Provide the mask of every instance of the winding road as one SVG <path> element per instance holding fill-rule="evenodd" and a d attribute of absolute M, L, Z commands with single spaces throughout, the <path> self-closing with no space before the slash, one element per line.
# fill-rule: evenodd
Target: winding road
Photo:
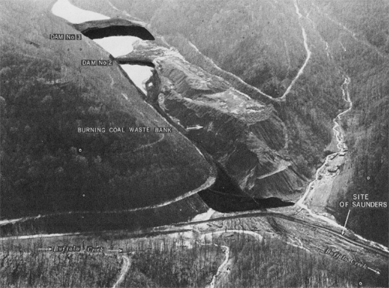
<path fill-rule="evenodd" d="M 325 170 L 330 162 L 339 152 L 335 152 L 327 156 L 322 166 L 317 169 L 314 180 L 309 184 L 303 196 L 297 201 L 295 205 L 300 207 L 308 212 L 312 217 L 321 219 L 331 224 L 336 226 L 340 226 L 338 223 L 326 217 L 317 214 L 311 211 L 307 205 L 303 202 L 312 194 L 315 193 L 315 187 L 318 186 L 314 184 L 319 180 L 323 170 Z M 334 125 L 333 130 L 335 137 L 337 141 L 337 147 L 339 151 L 344 153 L 347 151 L 347 147 L 344 141 L 344 137 L 339 123 L 343 115 L 344 115 L 352 109 L 352 102 L 350 98 L 348 86 L 351 82 L 350 78 L 346 74 L 343 84 L 341 85 L 342 93 L 343 100 L 349 104 L 349 108 L 339 114 L 333 119 Z"/>
<path fill-rule="evenodd" d="M 327 227 L 312 223 L 290 216 L 272 212 L 248 212 L 229 216 L 225 216 L 202 221 L 188 222 L 174 224 L 169 226 L 176 229 L 176 227 L 201 224 L 224 220 L 239 218 L 258 217 L 276 217 L 304 225 L 304 226 L 322 230 L 344 241 L 387 257 L 389 256 L 389 252 L 386 247 L 375 247 L 349 238 L 341 234 L 341 228 L 339 232 Z M 337 142 L 337 146 L 340 151 L 344 151 L 347 148 L 344 143 L 344 139 L 339 122 L 344 115 L 352 109 L 352 102 L 350 98 L 348 86 L 352 80 L 346 75 L 343 83 L 341 87 L 343 99 L 349 104 L 349 108 L 339 114 L 333 119 L 334 125 L 333 129 Z M 171 200 L 161 203 L 144 207 L 115 211 L 111 211 L 101 212 L 109 214 L 114 213 L 132 212 L 142 210 L 152 209 L 166 206 L 191 196 L 213 185 L 216 179 L 216 176 L 209 176 L 201 186 Z M 310 192 L 321 171 L 335 153 L 327 156 L 324 164 L 316 171 L 315 178 L 309 185 L 304 195 L 296 204 L 306 210 L 313 218 L 318 218 L 331 224 L 338 228 L 342 226 L 325 217 L 314 214 L 304 203 L 304 201 Z M 308 63 L 311 56 L 311 52 L 307 43 L 307 36 L 305 28 L 300 24 L 304 41 L 304 45 L 307 55 L 303 65 L 281 98 L 276 101 L 285 100 L 286 94 L 288 94 Z M 43 215 L 0 221 L 0 225 L 4 225 L 9 224 L 53 216 L 75 214 L 92 214 L 96 212 L 84 211 L 71 211 L 67 212 Z M 131 260 L 128 256 L 123 256 L 123 266 L 119 278 L 113 287 L 118 287 L 123 280 L 131 265 Z M 229 256 L 229 249 L 226 245 L 225 248 L 226 259 L 219 268 L 212 281 L 215 283 L 215 279 L 226 264 Z M 46 237 L 61 237 L 71 235 L 84 235 L 88 233 L 68 233 L 66 234 L 51 234 Z M 300 21 L 303 16 L 300 12 L 297 1 L 298 0 L 294 0 L 295 9 Z M 42 235 L 31 235 L 18 237 L 16 239 L 28 239 L 42 237 Z M 236 230 L 242 233 L 259 234 L 252 231 L 246 231 Z M 248 84 L 238 77 L 232 74 L 233 77 L 243 83 Z M 276 99 L 268 95 L 264 95 L 274 100 Z M 10 237 L 5 237 L 0 240 L 12 238 Z M 263 95 L 265 94 L 258 89 L 257 90 Z M 219 233 L 224 233 L 224 231 L 216 231 Z M 111 86 L 114 84 L 112 78 Z M 170 230 L 160 231 L 162 233 Z M 327 53 L 329 51 L 327 46 Z M 190 43 L 192 45 L 197 49 L 194 45 Z M 151 232 L 156 233 L 156 231 Z"/>
<path fill-rule="evenodd" d="M 224 216 L 200 221 L 184 222 L 146 229 L 141 232 L 127 233 L 125 237 L 130 238 L 137 237 L 135 238 L 190 232 L 200 232 L 193 226 L 201 224 L 207 224 L 220 221 L 224 221 L 236 219 L 242 220 L 243 218 L 264 217 L 272 217 L 285 220 L 299 224 L 313 231 L 321 231 L 327 233 L 326 238 L 333 236 L 333 241 L 345 249 L 349 249 L 349 244 L 353 245 L 351 249 L 355 252 L 357 247 L 366 253 L 367 252 L 389 259 L 389 252 L 388 248 L 380 244 L 365 239 L 358 235 L 353 239 L 349 238 L 350 233 L 346 232 L 346 235 L 342 235 L 343 227 L 339 225 L 338 230 L 319 224 L 296 218 L 296 214 L 292 215 L 288 215 L 272 212 L 242 212 L 229 216 Z M 58 237 L 62 238 L 66 236 L 82 236 L 95 235 L 95 232 L 78 232 L 74 233 L 54 234 L 41 235 L 43 234 L 15 237 L 8 237 L 0 238 L 2 241 L 7 239 L 22 240 L 38 238 L 54 237 Z M 243 233 L 251 235 L 261 240 L 262 236 L 254 231 L 263 232 L 263 229 L 238 230 L 226 229 L 221 227 L 211 232 L 202 233 L 202 237 L 206 234 L 221 234 L 231 232 Z M 298 245 L 290 244 L 303 249 L 308 248 L 303 246 L 301 240 L 292 235 L 290 236 L 296 240 Z M 379 275 L 380 271 L 371 266 L 366 268 Z M 112 233 L 112 231 L 101 231 L 98 233 Z M 296 230 L 299 227 L 295 226 Z"/>
<path fill-rule="evenodd" d="M 230 72 L 226 71 L 221 68 L 211 59 L 203 54 L 199 50 L 191 41 L 187 40 L 188 44 L 210 64 L 217 70 L 223 72 L 237 81 L 247 89 L 252 90 L 261 95 L 274 102 L 286 102 L 286 97 L 290 92 L 293 87 L 299 78 L 303 73 L 305 68 L 310 60 L 312 53 L 308 45 L 308 39 L 307 34 L 305 29 L 301 23 L 303 16 L 300 11 L 297 1 L 298 0 L 294 0 L 294 4 L 296 13 L 298 17 L 300 27 L 302 31 L 303 41 L 304 48 L 306 52 L 306 57 L 303 64 L 294 78 L 281 97 L 275 98 L 267 94 L 256 87 L 252 86 L 247 83 L 242 79 L 236 75 Z"/>
<path fill-rule="evenodd" d="M 363 238 L 357 235 L 354 236 L 359 239 L 358 241 L 341 234 L 344 227 L 338 224 L 334 227 L 339 228 L 339 232 L 331 228 L 303 220 L 291 215 L 287 215 L 274 212 L 253 211 L 249 212 L 244 212 L 236 213 L 233 215 L 218 217 L 206 220 L 187 222 L 181 222 L 169 225 L 161 226 L 143 230 L 141 233 L 129 233 L 129 237 L 134 236 L 138 237 L 142 236 L 167 234 L 192 231 L 193 229 L 187 227 L 190 226 L 228 220 L 257 217 L 273 217 L 300 224 L 313 229 L 314 230 L 322 230 L 343 240 L 346 242 L 373 252 L 385 257 L 389 257 L 389 249 L 382 245 Z M 15 239 L 24 240 L 28 239 L 52 237 L 77 236 L 90 235 L 96 233 L 94 232 L 75 232 L 71 233 L 51 234 L 44 234 L 20 236 L 1 237 L 0 240 Z M 255 233 L 254 230 L 234 230 L 240 233 L 251 232 Z M 211 233 L 225 233 L 225 229 L 221 229 L 220 231 L 214 231 Z M 226 232 L 232 232 L 229 228 Z M 109 231 L 101 231 L 101 233 L 107 232 Z M 179 229 L 179 227 L 183 227 L 183 229 Z"/>
<path fill-rule="evenodd" d="M 125 255 L 122 256 L 123 260 L 123 263 L 120 274 L 118 279 L 112 287 L 113 288 L 118 288 L 120 284 L 124 281 L 126 275 L 131 266 L 131 258 Z"/>
<path fill-rule="evenodd" d="M 305 68 L 307 65 L 310 59 L 312 53 L 308 45 L 308 39 L 306 31 L 301 23 L 301 20 L 303 16 L 300 12 L 297 0 L 294 0 L 294 4 L 296 12 L 298 16 L 300 26 L 302 31 L 304 46 L 305 49 L 307 54 L 306 58 L 303 64 L 294 78 L 284 93 L 280 98 L 277 99 L 280 101 L 285 101 L 287 96 L 298 79 L 303 73 Z"/>
<path fill-rule="evenodd" d="M 194 195 L 201 191 L 206 189 L 213 185 L 216 179 L 213 175 L 213 171 L 210 171 L 210 175 L 203 184 L 196 188 L 184 194 L 169 200 L 156 204 L 143 207 L 128 209 L 108 211 L 97 212 L 91 211 L 73 211 L 56 213 L 27 217 L 20 218 L 16 219 L 2 220 L 0 222 L 0 226 L 10 224 L 14 224 L 20 222 L 24 222 L 30 220 L 36 220 L 42 218 L 46 218 L 55 216 L 68 215 L 83 215 L 104 214 L 115 214 L 147 210 L 163 207 L 179 201 Z"/>
<path fill-rule="evenodd" d="M 277 101 L 276 99 L 269 95 L 265 93 L 256 87 L 252 86 L 247 83 L 242 79 L 236 75 L 219 67 L 212 59 L 204 55 L 191 41 L 187 40 L 189 46 L 193 48 L 195 52 L 202 56 L 203 58 L 217 70 L 223 73 L 228 75 L 237 81 L 242 85 L 251 90 L 253 90 L 258 93 L 270 100 L 273 101 Z"/>
<path fill-rule="evenodd" d="M 344 153 L 344 155 L 347 150 L 347 146 L 344 142 L 344 137 L 342 129 L 340 125 L 343 116 L 347 113 L 352 109 L 353 104 L 350 97 L 349 89 L 348 87 L 351 81 L 350 77 L 347 74 L 346 76 L 340 67 L 341 72 L 344 74 L 344 81 L 341 86 L 342 96 L 343 101 L 347 103 L 349 107 L 345 110 L 338 114 L 333 120 L 334 125 L 332 129 L 337 143 L 337 149 L 340 151 L 331 154 L 326 157 L 323 165 L 318 168 L 315 174 L 315 178 L 308 186 L 303 196 L 297 201 L 295 205 L 300 207 L 308 212 L 312 217 L 318 218 L 338 227 L 339 225 L 338 223 L 326 217 L 318 215 L 311 211 L 307 205 L 304 202 L 309 196 L 315 193 L 315 188 L 318 185 L 315 185 L 320 178 L 322 173 L 326 168 L 334 157 L 340 152 Z M 325 43 L 325 50 L 328 58 L 333 59 L 328 42 L 322 39 Z M 298 11 L 299 17 L 303 15 Z M 294 1 L 297 6 L 297 0 Z M 296 6 L 296 10 L 298 7 Z"/>
<path fill-rule="evenodd" d="M 216 283 L 216 279 L 223 273 L 223 270 L 227 264 L 228 263 L 230 250 L 228 246 L 222 245 L 221 247 L 224 249 L 225 259 L 221 265 L 219 267 L 216 273 L 213 277 L 211 283 L 207 286 L 205 287 L 214 288 Z"/>
<path fill-rule="evenodd" d="M 165 226 L 156 227 L 152 229 L 154 231 L 147 232 L 151 234 L 163 232 L 166 233 L 171 229 L 177 234 L 177 227 L 184 227 L 183 231 L 187 231 L 189 226 L 190 226 L 228 220 L 256 217 L 273 217 L 281 219 L 300 224 L 306 227 L 312 228 L 312 230 L 322 230 L 345 241 L 346 242 L 370 251 L 389 258 L 389 249 L 383 245 L 373 242 L 355 234 L 358 241 L 350 238 L 347 236 L 341 234 L 344 227 L 336 223 L 336 225 L 330 222 L 331 227 L 335 227 L 339 229 L 339 231 L 334 230 L 334 229 L 297 218 L 296 215 L 289 215 L 273 212 L 260 212 L 252 211 L 250 212 L 240 212 L 230 216 L 223 216 L 214 218 L 207 220 L 177 223 Z M 238 233 L 254 232 L 255 230 L 246 231 L 248 230 L 229 230 L 228 228 L 227 232 L 237 231 Z M 214 231 L 211 233 L 225 233 L 225 230 L 221 229 L 220 231 Z M 321 221 L 327 222 L 328 217 L 324 219 L 320 218 Z"/>
<path fill-rule="evenodd" d="M 340 27 L 345 31 L 356 41 L 362 44 L 372 50 L 376 53 L 383 58 L 388 59 L 389 57 L 389 56 L 381 52 L 377 47 L 362 39 L 358 38 L 357 34 L 347 27 L 342 23 L 330 17 L 327 13 L 323 12 L 323 9 L 312 3 L 313 7 L 315 7 L 316 11 L 323 16 L 336 25 Z M 346 50 L 343 46 L 344 51 L 346 51 Z"/>
<path fill-rule="evenodd" d="M 162 134 L 160 135 L 158 140 L 154 142 L 142 145 L 132 151 L 133 152 L 140 151 L 138 150 L 144 149 L 148 147 L 151 147 L 164 140 L 165 136 L 165 134 Z"/>
<path fill-rule="evenodd" d="M 73 5 L 67 0 L 59 0 L 53 4 L 51 11 L 53 14 L 72 23 L 80 23 L 91 20 L 111 19 L 104 15 L 79 8 Z M 111 214 L 132 212 L 153 209 L 163 207 L 187 198 L 198 193 L 199 192 L 208 188 L 214 184 L 216 180 L 216 173 L 212 164 L 207 178 L 204 183 L 196 188 L 170 200 L 165 201 L 157 204 L 136 208 L 112 211 L 97 212 L 100 214 Z M 54 213 L 49 214 L 13 219 L 0 220 L 0 226 L 37 219 L 65 215 L 96 214 L 96 212 L 86 211 L 70 211 L 66 212 Z M 154 145 L 163 140 L 165 136 L 163 133 L 162 136 L 155 142 L 138 147 L 136 150 Z M 194 147 L 198 153 L 206 160 L 204 155 L 195 145 Z M 111 80 L 110 87 L 112 88 L 114 84 L 114 80 L 110 74 Z M 164 121 L 170 124 L 163 116 L 162 118 Z M 190 141 L 184 135 L 183 137 L 188 141 Z M 153 106 L 147 103 L 154 110 L 155 110 Z M 122 92 L 123 97 L 125 97 Z"/>

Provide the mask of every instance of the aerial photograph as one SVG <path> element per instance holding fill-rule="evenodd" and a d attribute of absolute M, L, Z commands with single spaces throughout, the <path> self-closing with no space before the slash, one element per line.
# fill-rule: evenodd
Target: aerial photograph
<path fill-rule="evenodd" d="M 260 288 L 389 288 L 389 0 L 0 0 L 0 288 L 7 288 Z"/>

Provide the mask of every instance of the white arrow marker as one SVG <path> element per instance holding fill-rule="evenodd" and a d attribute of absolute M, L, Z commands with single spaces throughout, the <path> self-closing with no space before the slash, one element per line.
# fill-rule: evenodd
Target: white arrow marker
<path fill-rule="evenodd" d="M 374 269 L 369 267 L 366 268 L 372 271 L 378 275 L 380 275 L 380 271 Z"/>
<path fill-rule="evenodd" d="M 352 210 L 349 209 L 346 219 L 343 229 L 341 234 L 344 235 L 345 232 L 345 228 L 349 218 L 350 212 Z"/>
<path fill-rule="evenodd" d="M 198 130 L 203 128 L 203 126 L 197 125 L 195 126 L 185 128 L 188 130 Z"/>
<path fill-rule="evenodd" d="M 108 253 L 113 253 L 118 252 L 119 253 L 123 253 L 123 249 L 121 248 L 113 250 L 107 250 Z"/>
<path fill-rule="evenodd" d="M 52 247 L 47 247 L 49 248 L 38 248 L 38 251 L 52 251 L 53 250 Z"/>

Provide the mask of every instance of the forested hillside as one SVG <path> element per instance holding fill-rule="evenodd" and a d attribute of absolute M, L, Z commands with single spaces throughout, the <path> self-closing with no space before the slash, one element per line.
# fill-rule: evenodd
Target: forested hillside
<path fill-rule="evenodd" d="M 332 198 L 329 206 L 337 211 L 336 215 L 340 221 L 344 221 L 349 209 L 339 209 L 338 205 L 339 201 L 351 201 L 353 194 L 369 193 L 370 201 L 388 202 L 389 148 L 389 59 L 389 3 L 385 1 L 368 1 L 364 0 L 352 1 L 343 1 L 324 1 L 312 6 L 312 19 L 317 25 L 318 30 L 323 39 L 329 43 L 335 59 L 351 79 L 351 89 L 350 93 L 353 104 L 352 109 L 344 120 L 343 125 L 346 132 L 346 142 L 350 150 L 349 161 L 342 170 L 337 182 L 332 189 Z M 388 244 L 388 210 L 381 208 L 353 208 L 350 214 L 350 227 L 358 233 L 366 237 L 372 236 L 376 240 L 384 244 Z"/>
<path fill-rule="evenodd" d="M 348 149 L 345 162 L 331 188 L 331 195 L 326 207 L 341 223 L 345 220 L 348 210 L 339 208 L 339 201 L 349 201 L 354 193 L 369 193 L 371 201 L 388 201 L 388 184 L 389 76 L 389 3 L 383 0 L 264 1 L 177 1 L 133 0 L 89 1 L 73 0 L 74 5 L 113 17 L 127 18 L 143 22 L 156 38 L 157 43 L 177 50 L 190 62 L 210 73 L 224 78 L 234 87 L 275 112 L 281 121 L 286 146 L 277 148 L 280 156 L 293 163 L 297 174 L 307 183 L 327 154 L 338 151 L 334 144 L 333 119 L 349 107 L 343 98 L 345 78 L 350 77 L 349 92 L 353 108 L 342 117 L 342 127 Z M 116 64 L 111 67 L 79 67 L 80 59 L 109 56 L 89 40 L 63 43 L 47 40 L 50 33 L 77 33 L 56 16 L 40 17 L 42 11 L 49 15 L 50 3 L 36 5 L 11 2 L 2 9 L 1 84 L 1 155 L 2 167 L 12 167 L 1 171 L 2 203 L 13 203 L 1 209 L 1 215 L 16 216 L 22 210 L 31 212 L 34 206 L 40 211 L 50 211 L 121 208 L 157 203 L 199 186 L 209 178 L 211 167 L 190 142 L 176 131 L 163 137 L 156 134 L 78 134 L 77 127 L 84 126 L 126 127 L 131 126 L 169 126 L 155 110 L 144 102 L 138 90 L 130 84 L 122 82 L 123 77 Z M 351 212 L 349 227 L 362 235 L 387 244 L 387 209 L 356 209 Z M 13 15 L 24 15 L 33 25 L 24 22 L 12 25 Z"/>
<path fill-rule="evenodd" d="M 213 59 L 223 69 L 235 73 L 246 81 L 269 93 L 266 87 L 270 86 L 279 92 L 271 94 L 276 98 L 281 96 L 296 75 L 306 56 L 304 49 L 302 33 L 293 2 L 280 3 L 275 6 L 272 1 L 251 1 L 241 5 L 235 1 L 206 1 L 185 1 L 179 4 L 174 1 L 149 1 L 143 2 L 135 1 L 127 2 L 118 0 L 109 2 L 101 0 L 92 4 L 87 1 L 74 1 L 81 7 L 98 11 L 117 17 L 133 17 L 147 23 L 147 27 L 155 34 L 161 44 L 167 42 L 177 48 L 186 59 L 212 73 L 223 77 L 235 87 L 258 101 L 274 106 L 287 128 L 287 138 L 286 152 L 292 156 L 292 160 L 298 168 L 298 173 L 307 177 L 311 176 L 324 155 L 323 151 L 331 139 L 331 121 L 344 106 L 341 96 L 340 86 L 343 80 L 333 63 L 325 61 L 326 53 L 320 49 L 325 45 L 319 41 L 319 46 L 309 46 L 317 50 L 295 88 L 286 96 L 286 104 L 282 105 L 260 94 L 254 95 L 238 82 L 226 77 L 226 73 L 218 71 L 200 56 L 189 42 L 197 46 L 200 51 Z M 278 16 L 281 20 L 270 25 L 267 20 Z M 248 76 L 257 79 L 260 83 L 249 82 Z M 281 46 L 278 40 L 286 36 Z M 264 66 L 272 67 L 268 72 Z M 220 19 L 215 21 L 210 24 L 211 19 Z M 313 37 L 319 37 L 312 31 Z M 267 30 L 262 29 L 266 23 Z M 242 69 L 236 70 L 241 65 Z"/>
<path fill-rule="evenodd" d="M 331 121 L 339 110 L 344 109 L 340 87 L 343 80 L 341 73 L 336 69 L 335 63 L 327 61 L 324 44 L 317 33 L 308 25 L 306 19 L 300 21 L 293 1 L 285 1 L 277 3 L 270 1 L 252 1 L 241 3 L 234 1 L 190 1 L 186 1 L 179 5 L 167 0 L 162 4 L 151 1 L 146 4 L 150 10 L 155 11 L 152 15 L 143 13 L 139 2 L 133 0 L 130 4 L 117 0 L 111 2 L 149 23 L 150 29 L 163 36 L 163 40 L 176 47 L 190 61 L 217 75 L 224 77 L 238 89 L 255 99 L 275 106 L 280 116 L 286 123 L 288 130 L 288 149 L 301 174 L 309 177 L 324 155 L 322 151 L 331 140 Z M 304 47 L 301 24 L 306 29 L 308 36 L 308 46 L 313 52 L 304 72 L 286 98 L 286 104 L 282 105 L 241 84 L 216 68 L 203 58 L 208 57 L 223 70 L 233 73 L 255 88 L 275 98 L 281 97 L 289 86 L 307 57 Z"/>
<path fill-rule="evenodd" d="M 109 59 L 109 54 L 85 37 L 82 41 L 57 41 L 48 39 L 51 33 L 79 33 L 75 29 L 50 13 L 50 4 L 46 1 L 36 2 L 9 1 L 1 5 L 1 84 L 1 218 L 12 218 L 43 213 L 70 211 L 100 211 L 124 209 L 151 205 L 172 199 L 200 186 L 212 176 L 211 166 L 193 145 L 161 117 L 154 109 L 144 102 L 138 89 L 125 78 L 117 64 L 103 67 L 80 67 L 81 59 Z M 139 127 L 171 127 L 174 131 L 165 135 L 154 133 L 110 133 L 109 128 Z M 81 133 L 78 128 L 97 127 L 106 129 L 104 133 Z M 25 20 L 18 23 L 14 21 L 17 17 Z"/>
<path fill-rule="evenodd" d="M 235 1 L 148 1 L 131 1 L 114 0 L 93 2 L 94 9 L 115 15 L 144 21 L 162 43 L 173 45 L 190 61 L 210 72 L 223 77 L 240 90 L 254 99 L 273 105 L 287 125 L 289 144 L 286 150 L 299 168 L 299 172 L 309 177 L 326 154 L 337 150 L 334 145 L 327 146 L 333 137 L 332 118 L 349 107 L 342 99 L 342 84 L 347 76 L 351 78 L 350 95 L 354 107 L 343 119 L 342 125 L 349 150 L 346 161 L 333 185 L 328 206 L 340 222 L 344 222 L 348 209 L 339 209 L 339 201 L 349 200 L 353 193 L 369 193 L 374 201 L 388 201 L 388 89 L 389 5 L 387 1 L 352 0 L 332 1 L 246 1 L 242 4 Z M 350 227 L 362 235 L 387 244 L 387 233 L 377 232 L 388 230 L 387 209 L 355 209 L 350 220 Z M 302 28 L 306 33 L 307 45 L 312 53 L 304 71 L 286 97 L 286 103 L 279 103 L 263 95 L 280 98 L 307 58 Z M 87 1 L 76 1 L 78 5 L 91 8 Z M 236 76 L 244 80 L 248 85 L 241 82 Z"/>

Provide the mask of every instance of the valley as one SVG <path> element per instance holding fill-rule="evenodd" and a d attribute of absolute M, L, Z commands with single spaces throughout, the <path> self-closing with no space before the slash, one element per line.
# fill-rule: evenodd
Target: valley
<path fill-rule="evenodd" d="M 374 170 L 381 176 L 387 163 L 383 156 L 379 167 L 361 157 L 360 147 L 372 147 L 366 134 L 379 135 L 385 123 L 377 124 L 360 139 L 362 123 L 367 120 L 360 112 L 365 103 L 361 95 L 359 68 L 349 54 L 350 40 L 361 44 L 356 49 L 368 49 L 364 61 L 381 67 L 384 75 L 387 62 L 377 64 L 374 57 L 387 57 L 354 33 L 344 44 L 322 32 L 318 19 L 325 18 L 350 34 L 350 30 L 329 16 L 328 11 L 304 0 L 294 0 L 284 4 L 265 0 L 261 3 L 277 14 L 278 23 L 289 23 L 290 34 L 282 41 L 288 57 L 280 52 L 278 39 L 268 40 L 278 48 L 271 52 L 257 43 L 258 51 L 242 51 L 243 58 L 262 51 L 257 63 L 242 60 L 248 71 L 239 70 L 237 46 L 227 44 L 212 27 L 216 43 L 227 49 L 216 57 L 214 44 L 205 42 L 197 29 L 184 37 L 181 30 L 165 19 L 175 9 L 193 9 L 189 3 L 173 8 L 173 1 L 162 5 L 149 0 L 146 12 L 137 1 L 127 4 L 120 0 L 104 1 L 57 0 L 42 5 L 34 13 L 46 15 L 39 23 L 43 27 L 55 23 L 51 30 L 29 32 L 39 35 L 34 46 L 44 47 L 46 52 L 27 46 L 15 46 L 16 40 L 2 29 L 5 38 L 2 62 L 8 69 L 2 69 L 5 121 L 1 129 L 7 136 L 1 146 L 2 164 L 12 167 L 2 179 L 2 194 L 8 206 L 1 206 L 0 228 L 2 285 L 64 287 L 81 284 L 102 287 L 382 287 L 387 285 L 389 251 L 383 236 L 374 227 L 386 226 L 387 218 L 380 217 L 388 209 L 351 208 L 351 199 L 387 202 L 381 188 L 362 188 L 351 180 L 364 172 L 365 161 L 370 173 L 362 175 L 372 186 Z M 45 36 L 54 33 L 82 34 L 81 40 L 61 44 Z M 387 105 L 376 90 L 373 104 L 378 116 L 369 121 L 378 121 Z M 99 249 L 57 252 L 52 247 L 84 247 L 85 242 Z M 80 65 L 84 59 L 107 60 L 111 65 Z M 26 15 L 25 9 L 15 4 L 7 11 Z M 252 35 L 242 42 L 261 40 L 263 35 Z M 160 8 L 167 13 L 157 19 L 154 15 Z M 75 127 L 88 127 L 92 129 L 81 134 Z M 24 90 L 18 87 L 23 78 L 27 79 Z M 102 133 L 102 127 L 108 131 L 114 126 L 116 133 Z M 60 277 L 54 277 L 60 267 L 65 267 Z M 382 156 L 374 149 L 369 158 Z M 235 11 L 235 3 L 228 3 L 230 11 Z M 262 33 L 269 36 L 274 25 Z M 263 14 L 263 6 L 252 3 Z M 374 219 L 383 220 L 378 224 L 371 224 Z M 51 125 L 43 125 L 51 117 Z"/>

